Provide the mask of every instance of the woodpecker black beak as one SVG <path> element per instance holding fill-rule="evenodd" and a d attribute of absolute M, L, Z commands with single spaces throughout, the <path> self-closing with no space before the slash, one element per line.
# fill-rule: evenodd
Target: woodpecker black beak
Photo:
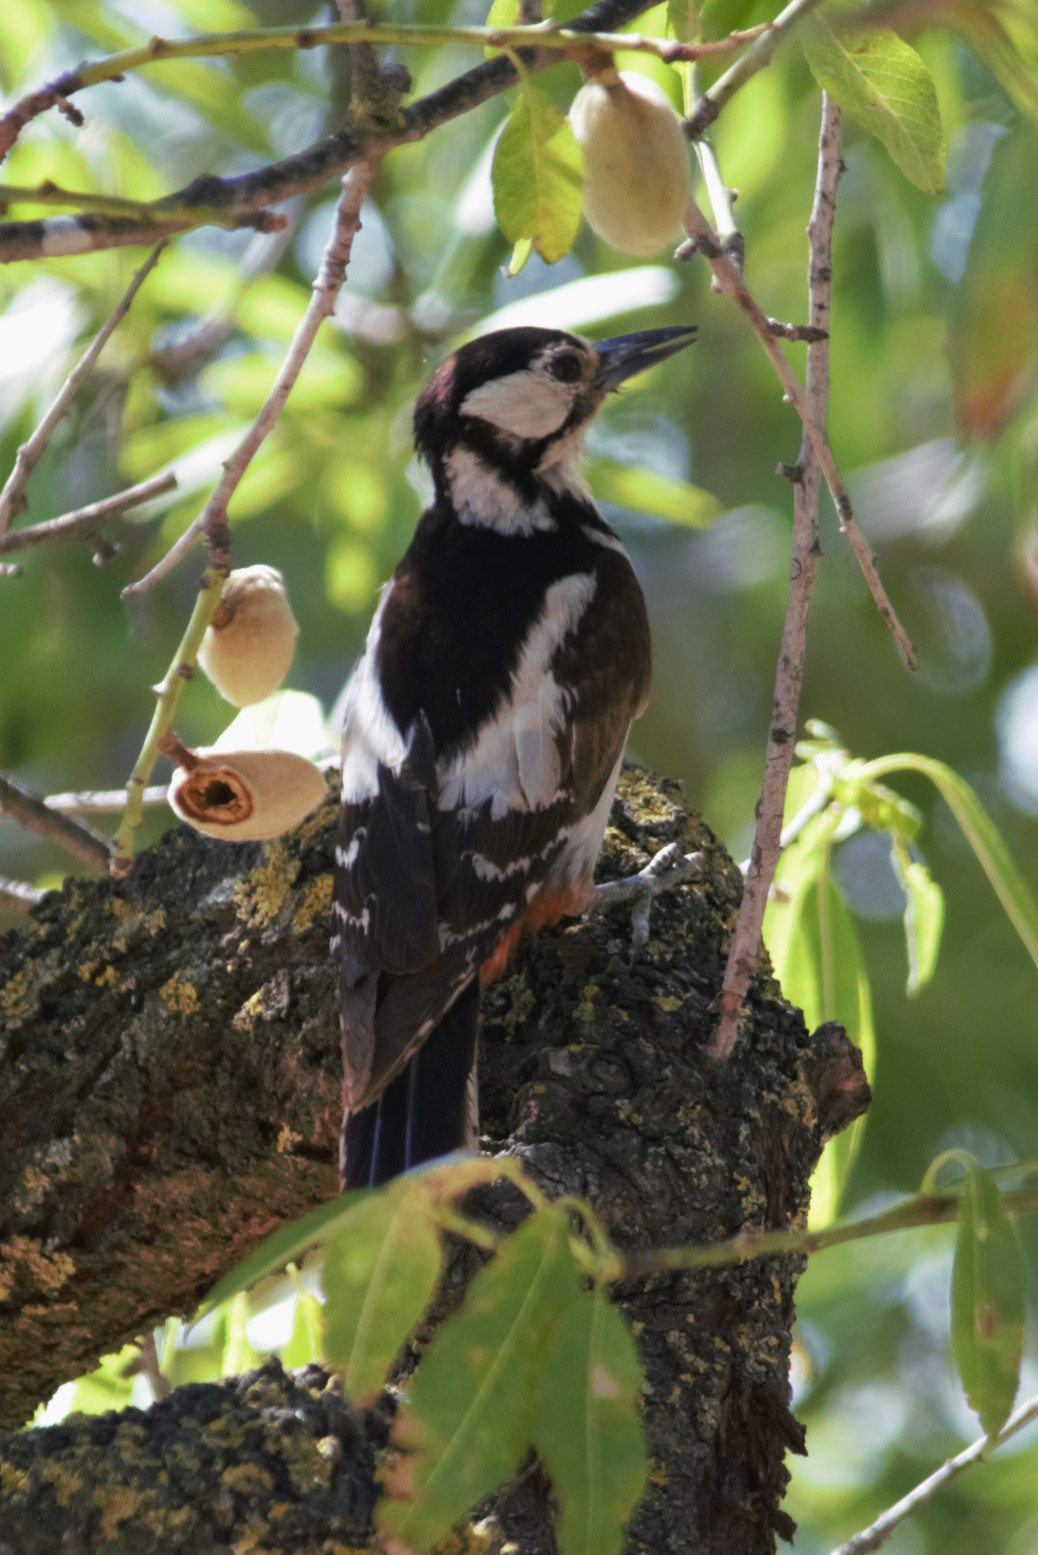
<path fill-rule="evenodd" d="M 645 330 L 592 343 L 600 361 L 595 383 L 606 390 L 614 390 L 627 378 L 663 360 L 692 343 L 697 332 L 694 326 Z"/>

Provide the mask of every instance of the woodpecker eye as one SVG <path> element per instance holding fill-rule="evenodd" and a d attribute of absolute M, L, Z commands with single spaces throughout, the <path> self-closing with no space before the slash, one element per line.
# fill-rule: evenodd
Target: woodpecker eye
<path fill-rule="evenodd" d="M 563 383 L 575 383 L 583 374 L 583 361 L 577 352 L 571 351 L 563 351 L 552 358 L 549 364 L 549 372 Z"/>

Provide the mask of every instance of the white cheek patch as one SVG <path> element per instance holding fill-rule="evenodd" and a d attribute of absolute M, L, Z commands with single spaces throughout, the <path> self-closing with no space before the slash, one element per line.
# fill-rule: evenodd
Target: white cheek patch
<path fill-rule="evenodd" d="M 460 409 L 463 415 L 476 417 L 519 439 L 539 439 L 550 436 L 561 428 L 572 408 L 576 390 L 575 385 L 564 383 L 542 371 L 525 369 L 490 381 L 471 391 L 462 402 Z"/>

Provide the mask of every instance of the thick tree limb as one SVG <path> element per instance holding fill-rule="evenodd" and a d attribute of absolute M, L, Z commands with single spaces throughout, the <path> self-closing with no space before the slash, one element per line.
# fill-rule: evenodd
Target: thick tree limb
<path fill-rule="evenodd" d="M 138 861 L 126 882 L 73 883 L 36 910 L 33 932 L 0 940 L 0 1001 L 5 1031 L 0 1086 L 2 1287 L 0 1366 L 6 1379 L 5 1422 L 14 1428 L 61 1379 L 81 1372 L 170 1312 L 188 1313 L 210 1284 L 272 1228 L 334 1194 L 339 1105 L 338 1035 L 327 935 L 334 802 L 293 837 L 235 849 L 178 829 Z M 722 1069 L 704 1055 L 741 878 L 709 833 L 685 817 L 676 787 L 625 774 L 602 873 L 627 874 L 668 842 L 705 854 L 704 871 L 655 904 L 651 939 L 632 970 L 626 915 L 605 915 L 540 936 L 484 1000 L 483 1125 L 495 1147 L 518 1156 L 548 1192 L 587 1195 L 624 1251 L 719 1239 L 746 1228 L 784 1228 L 801 1217 L 823 1138 L 864 1107 L 868 1090 L 838 1027 L 810 1036 L 761 967 L 746 1010 L 746 1040 Z M 780 1508 L 786 1448 L 802 1448 L 802 1433 L 788 1412 L 787 1361 L 798 1258 L 785 1256 L 717 1270 L 657 1274 L 619 1288 L 647 1369 L 646 1418 L 656 1470 L 629 1540 L 632 1555 L 767 1555 L 791 1526 Z M 0 1475 L 25 1489 L 26 1522 L 78 1540 L 79 1555 L 122 1555 L 153 1547 L 134 1510 L 143 1470 L 120 1490 L 106 1479 L 105 1521 L 91 1490 L 91 1427 L 64 1426 L 0 1442 Z M 254 1452 L 269 1437 L 269 1470 L 294 1516 L 304 1517 L 313 1475 L 286 1489 L 273 1424 L 286 1396 L 279 1382 L 242 1435 L 242 1492 L 226 1502 L 226 1546 L 247 1534 L 271 1552 L 305 1549 L 270 1511 Z M 521 1555 L 548 1555 L 550 1502 L 540 1473 L 526 1473 L 494 1506 Z M 132 1423 L 138 1458 L 154 1463 L 177 1395 Z M 190 1452 L 175 1487 L 202 1518 L 214 1494 L 213 1473 L 192 1475 Z M 344 1462 L 324 1482 L 364 1505 L 371 1479 Z M 64 1505 L 44 1463 L 61 1454 Z M 231 1403 L 190 1410 L 203 1424 Z M 459 1290 L 465 1258 L 452 1268 L 450 1289 Z M 314 1465 L 312 1431 L 299 1461 Z M 187 1542 L 193 1553 L 224 1546 Z"/>

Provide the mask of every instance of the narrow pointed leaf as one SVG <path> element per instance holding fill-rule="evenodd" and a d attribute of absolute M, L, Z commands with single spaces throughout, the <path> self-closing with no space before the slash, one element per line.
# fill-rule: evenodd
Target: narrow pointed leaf
<path fill-rule="evenodd" d="M 911 857 L 906 846 L 893 839 L 892 861 L 905 894 L 904 924 L 909 970 L 906 992 L 911 996 L 917 994 L 932 978 L 936 965 L 944 922 L 944 893 L 925 864 Z"/>
<path fill-rule="evenodd" d="M 917 187 L 928 193 L 937 193 L 943 185 L 946 142 L 933 80 L 920 55 L 894 32 L 878 26 L 861 32 L 840 26 L 834 28 L 826 18 L 817 14 L 804 30 L 805 53 L 814 77 L 850 117 L 882 143 L 900 170 Z"/>
<path fill-rule="evenodd" d="M 1003 839 L 968 783 L 942 761 L 912 753 L 900 753 L 868 762 L 867 773 L 879 776 L 902 770 L 915 771 L 930 779 L 948 805 L 1009 918 L 1032 959 L 1038 967 L 1038 903 L 1015 865 Z"/>
<path fill-rule="evenodd" d="M 559 1555 L 619 1555 L 624 1543 L 624 1529 L 644 1489 L 649 1466 L 640 1412 L 642 1372 L 634 1341 L 622 1315 L 600 1286 L 588 1291 L 578 1289 L 561 1314 L 544 1355 L 534 1416 L 533 1444 L 551 1479 L 559 1510 L 555 1537 Z"/>
<path fill-rule="evenodd" d="M 249 1289 L 267 1276 L 281 1269 L 290 1262 L 298 1262 L 308 1249 L 326 1240 L 340 1224 L 345 1224 L 366 1195 L 360 1192 L 353 1192 L 337 1197 L 300 1219 L 280 1228 L 269 1237 L 233 1270 L 216 1284 L 206 1297 L 200 1309 L 200 1314 L 210 1310 L 242 1291 Z"/>
<path fill-rule="evenodd" d="M 1023 1263 L 1017 1237 L 994 1177 L 976 1162 L 968 1164 L 952 1278 L 952 1338 L 954 1359 L 968 1399 L 989 1437 L 999 1431 L 1009 1415 L 1018 1387 L 1023 1343 L 1025 1296 Z"/>
<path fill-rule="evenodd" d="M 528 85 L 515 103 L 499 139 L 493 160 L 492 177 L 495 215 L 506 238 L 515 245 L 528 238 L 541 257 L 551 264 L 566 255 L 580 227 L 583 156 L 566 118 L 540 90 Z"/>
<path fill-rule="evenodd" d="M 324 1263 L 324 1345 L 326 1362 L 341 1375 L 346 1396 L 358 1404 L 369 1401 L 381 1390 L 390 1367 L 433 1295 L 442 1267 L 442 1246 L 432 1213 L 428 1177 L 402 1178 L 392 1184 L 390 1195 L 370 1195 L 326 1247 Z"/>
<path fill-rule="evenodd" d="M 390 1499 L 380 1503 L 376 1518 L 389 1555 L 427 1552 L 467 1510 L 514 1472 L 528 1448 L 541 1355 L 557 1316 L 571 1297 L 575 1276 L 565 1215 L 555 1209 L 533 1213 L 472 1282 L 463 1308 L 442 1326 L 423 1357 L 410 1388 L 409 1401 L 398 1420 L 393 1437 L 402 1454 L 385 1481 Z"/>

